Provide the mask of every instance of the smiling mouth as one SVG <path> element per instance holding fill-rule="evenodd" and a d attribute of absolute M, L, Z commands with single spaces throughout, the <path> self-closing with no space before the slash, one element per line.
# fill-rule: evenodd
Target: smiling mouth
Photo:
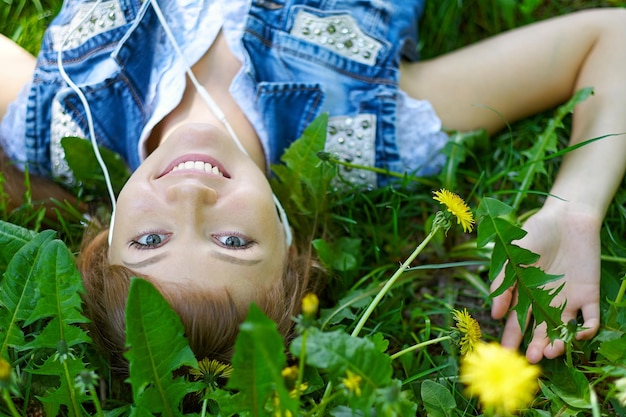
<path fill-rule="evenodd" d="M 230 179 L 230 175 L 221 165 L 218 161 L 206 155 L 193 154 L 191 155 L 185 155 L 175 159 L 165 169 L 157 178 L 159 178 L 172 173 L 195 172 Z"/>
<path fill-rule="evenodd" d="M 218 166 L 214 166 L 208 162 L 196 161 L 184 161 L 186 162 L 181 162 L 177 165 L 172 168 L 170 172 L 174 172 L 180 170 L 195 170 L 204 172 L 220 176 L 224 176 L 224 174 L 219 170 Z"/>

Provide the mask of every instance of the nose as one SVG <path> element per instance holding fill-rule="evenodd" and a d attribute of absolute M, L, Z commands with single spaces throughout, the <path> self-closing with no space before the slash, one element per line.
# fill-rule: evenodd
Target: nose
<path fill-rule="evenodd" d="M 218 196 L 216 190 L 206 185 L 195 182 L 188 182 L 184 183 L 180 183 L 169 186 L 166 191 L 166 197 L 169 203 L 188 204 L 200 210 L 202 207 L 214 205 L 217 201 Z"/>

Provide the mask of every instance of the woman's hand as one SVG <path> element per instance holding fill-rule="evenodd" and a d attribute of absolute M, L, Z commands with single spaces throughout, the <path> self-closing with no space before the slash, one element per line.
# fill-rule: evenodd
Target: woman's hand
<path fill-rule="evenodd" d="M 549 274 L 564 275 L 561 279 L 547 284 L 546 288 L 555 288 L 563 284 L 565 285 L 553 301 L 554 307 L 566 303 L 561 319 L 565 323 L 572 319 L 577 319 L 580 310 L 583 318 L 582 330 L 576 334 L 576 340 L 589 339 L 596 334 L 600 326 L 599 299 L 600 257 L 599 220 L 583 211 L 554 209 L 545 207 L 527 220 L 523 227 L 527 232 L 527 236 L 515 243 L 541 256 L 536 265 Z M 552 344 L 546 334 L 545 322 L 535 328 L 532 339 L 526 351 L 526 357 L 532 363 L 538 362 L 544 357 L 551 359 L 563 354 L 565 350 L 564 342 L 558 339 Z M 519 326 L 518 319 L 514 311 L 507 316 L 501 344 L 511 348 L 518 348 L 522 340 L 523 333 Z M 492 308 L 492 316 L 496 319 L 504 318 L 517 301 L 517 288 L 510 288 L 501 295 L 494 298 Z M 491 290 L 498 288 L 503 278 L 502 272 L 492 283 Z"/>

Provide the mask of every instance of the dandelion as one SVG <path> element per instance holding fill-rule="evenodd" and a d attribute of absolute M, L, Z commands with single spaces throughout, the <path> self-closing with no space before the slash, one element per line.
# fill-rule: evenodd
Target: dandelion
<path fill-rule="evenodd" d="M 476 345 L 480 342 L 481 334 L 480 326 L 476 320 L 470 316 L 466 309 L 461 310 L 463 311 L 455 310 L 453 312 L 453 316 L 456 323 L 456 328 L 460 334 L 460 339 L 458 343 L 461 355 L 464 355 L 473 351 Z"/>
<path fill-rule="evenodd" d="M 357 396 L 361 396 L 361 388 L 360 386 L 362 378 L 348 369 L 346 370 L 347 378 L 342 378 L 342 382 L 345 388 L 350 392 Z"/>
<path fill-rule="evenodd" d="M 441 189 L 440 191 L 435 191 L 433 199 L 446 206 L 448 212 L 452 213 L 457 219 L 457 224 L 460 224 L 465 232 L 471 232 L 475 223 L 472 212 L 465 202 L 460 196 L 445 189 Z"/>
<path fill-rule="evenodd" d="M 0 357 L 0 382 L 5 383 L 6 383 L 10 382 L 11 378 L 11 364 L 4 358 Z"/>
<path fill-rule="evenodd" d="M 618 400 L 621 406 L 626 406 L 626 377 L 623 377 L 615 381 L 616 395 L 617 400 Z"/>
<path fill-rule="evenodd" d="M 319 300 L 317 296 L 313 293 L 308 293 L 303 297 L 302 302 L 302 311 L 305 316 L 312 317 L 316 315 L 319 307 Z"/>
<path fill-rule="evenodd" d="M 208 389 L 214 389 L 218 388 L 220 384 L 220 380 L 228 379 L 231 376 L 233 369 L 231 365 L 212 359 L 205 358 L 198 363 L 198 369 L 190 369 L 189 372 L 196 381 L 200 380 L 204 382 Z"/>
<path fill-rule="evenodd" d="M 479 342 L 475 347 L 474 351 L 464 356 L 461 362 L 460 379 L 466 386 L 467 395 L 478 397 L 479 402 L 487 413 L 504 414 L 510 414 L 519 409 L 526 406 L 533 398 L 538 386 L 537 379 L 540 373 L 539 367 L 528 363 L 525 358 L 515 351 L 503 347 L 496 343 L 489 343 Z"/>

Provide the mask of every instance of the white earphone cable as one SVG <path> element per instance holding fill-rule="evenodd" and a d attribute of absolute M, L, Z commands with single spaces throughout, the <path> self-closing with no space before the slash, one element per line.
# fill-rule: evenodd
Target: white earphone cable
<path fill-rule="evenodd" d="M 99 150 L 96 139 L 93 118 L 89 104 L 84 94 L 68 75 L 64 67 L 62 56 L 65 47 L 70 37 L 91 15 L 104 0 L 97 0 L 81 20 L 76 23 L 75 27 L 71 28 L 65 36 L 57 54 L 57 64 L 61 77 L 76 94 L 84 107 L 89 131 L 89 139 L 92 145 L 94 154 L 103 173 L 112 208 L 111 221 L 108 236 L 108 242 L 110 246 L 112 240 L 116 207 L 116 198 L 108 170 Z M 207 91 L 197 80 L 175 38 L 156 0 L 149 0 L 158 19 L 179 58 L 184 64 L 186 73 L 197 91 L 209 108 L 225 127 L 238 147 L 243 153 L 248 154 L 223 112 Z M 278 198 L 273 193 L 273 199 L 283 225 L 286 238 L 286 242 L 289 247 L 292 243 L 293 239 L 287 215 Z"/>
<path fill-rule="evenodd" d="M 83 92 L 73 81 L 67 73 L 64 67 L 62 56 L 65 47 L 72 34 L 78 30 L 81 26 L 104 0 L 97 0 L 92 7 L 76 25 L 68 31 L 64 38 L 60 47 L 57 51 L 57 64 L 61 77 L 76 94 L 81 102 L 84 108 L 88 126 L 89 139 L 91 143 L 95 157 L 103 173 L 106 186 L 111 202 L 112 209 L 111 220 L 108 239 L 110 245 L 112 237 L 116 205 L 116 198 L 111 181 L 109 172 L 100 152 L 96 139 L 93 118 L 89 104 Z"/>
<path fill-rule="evenodd" d="M 241 151 L 247 155 L 248 153 L 217 103 L 212 98 L 208 92 L 197 80 L 191 68 L 177 42 L 156 0 L 149 0 L 166 35 L 179 58 L 183 63 L 185 67 L 185 71 L 198 93 L 216 117 L 223 124 L 233 140 Z M 278 198 L 273 193 L 273 199 L 285 231 L 287 245 L 291 246 L 293 238 L 287 215 Z"/>

